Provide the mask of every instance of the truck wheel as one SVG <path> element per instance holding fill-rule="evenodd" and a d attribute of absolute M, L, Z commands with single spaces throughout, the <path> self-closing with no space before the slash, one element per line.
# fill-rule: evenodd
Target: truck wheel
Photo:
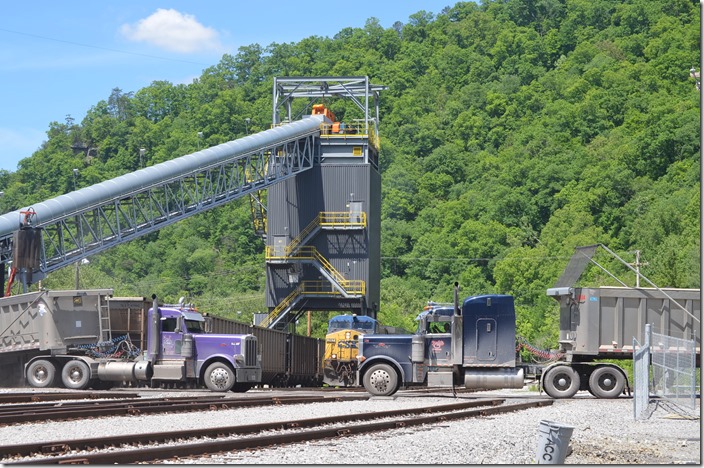
<path fill-rule="evenodd" d="M 54 386 L 54 382 L 56 377 L 56 368 L 54 364 L 47 360 L 36 360 L 29 365 L 26 372 L 26 378 L 30 386 L 38 388 L 45 388 Z"/>
<path fill-rule="evenodd" d="M 74 359 L 65 364 L 61 373 L 62 381 L 65 387 L 71 389 L 83 390 L 89 387 L 90 381 L 90 368 L 86 363 L 80 360 Z"/>
<path fill-rule="evenodd" d="M 365 374 L 363 380 L 364 387 L 370 394 L 378 396 L 386 396 L 391 395 L 396 392 L 398 385 L 398 376 L 395 370 L 390 365 L 381 363 L 372 366 Z"/>
<path fill-rule="evenodd" d="M 607 366 L 600 366 L 593 371 L 589 379 L 589 387 L 592 394 L 598 398 L 616 398 L 622 393 L 625 386 L 625 379 L 623 375 L 618 369 Z"/>
<path fill-rule="evenodd" d="M 563 365 L 559 365 L 550 369 L 544 377 L 543 382 L 543 387 L 548 395 L 556 399 L 565 398 L 570 398 L 574 396 L 580 388 L 580 378 L 578 372 L 571 367 Z"/>
<path fill-rule="evenodd" d="M 234 371 L 226 364 L 219 362 L 211 363 L 206 370 L 204 376 L 204 380 L 207 387 L 210 391 L 225 392 L 231 390 L 235 382 L 235 378 Z"/>

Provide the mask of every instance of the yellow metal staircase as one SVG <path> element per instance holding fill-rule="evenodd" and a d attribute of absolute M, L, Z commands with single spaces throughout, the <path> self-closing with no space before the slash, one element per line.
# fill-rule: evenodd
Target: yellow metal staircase
<path fill-rule="evenodd" d="M 298 301 L 305 297 L 339 296 L 340 294 L 329 282 L 323 281 L 303 281 L 282 301 L 275 307 L 259 325 L 262 327 L 272 327 L 282 317 L 286 315 Z M 360 297 L 366 294 L 365 282 L 360 280 L 345 280 L 342 284 L 343 288 L 347 291 L 347 297 Z"/>
<path fill-rule="evenodd" d="M 270 327 L 276 324 L 281 317 L 285 316 L 302 297 L 309 296 L 339 296 L 347 298 L 357 298 L 366 295 L 366 286 L 363 280 L 348 280 L 313 246 L 303 245 L 322 229 L 364 229 L 367 225 L 366 212 L 322 212 L 283 249 L 270 245 L 266 246 L 266 261 L 270 263 L 283 263 L 292 261 L 313 263 L 329 281 L 304 281 L 273 309 L 270 313 L 259 325 L 265 327 Z"/>
<path fill-rule="evenodd" d="M 299 246 L 304 244 L 311 238 L 321 229 L 364 229 L 367 225 L 367 218 L 365 212 L 320 212 L 288 245 L 285 251 L 287 255 L 291 255 Z"/>

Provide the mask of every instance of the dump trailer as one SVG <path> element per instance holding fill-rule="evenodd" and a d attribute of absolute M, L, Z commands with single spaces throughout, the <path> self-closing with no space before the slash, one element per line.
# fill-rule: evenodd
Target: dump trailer
<path fill-rule="evenodd" d="M 113 297 L 111 289 L 93 290 L 39 291 L 0 299 L 0 368 L 5 376 L 3 386 L 23 381 L 35 388 L 62 386 L 72 389 L 104 389 L 120 384 L 155 386 L 196 387 L 203 385 L 213 391 L 246 391 L 261 381 L 261 358 L 256 337 L 250 334 L 208 334 L 204 317 L 191 306 L 182 302 L 175 305 L 159 305 L 155 296 L 150 301 L 143 297 L 125 298 Z"/>
<path fill-rule="evenodd" d="M 633 338 L 645 343 L 645 325 L 650 324 L 653 331 L 676 338 L 695 341 L 697 366 L 699 362 L 701 338 L 700 334 L 701 306 L 699 289 L 603 287 L 559 287 L 548 289 L 547 294 L 559 302 L 560 312 L 559 361 L 545 368 L 541 377 L 541 385 L 548 395 L 558 398 L 572 397 L 578 390 L 587 390 L 598 397 L 606 398 L 618 396 L 624 388 L 628 388 L 627 374 L 620 366 L 597 362 L 608 359 L 633 359 Z"/>
<path fill-rule="evenodd" d="M 601 361 L 605 359 L 631 359 L 633 338 L 641 340 L 647 322 L 657 331 L 679 338 L 696 339 L 699 356 L 700 337 L 696 335 L 701 318 L 699 290 L 683 289 L 614 288 L 608 287 L 586 288 L 558 288 L 547 291 L 560 302 L 560 349 L 552 354 L 555 362 L 545 366 L 522 362 L 517 352 L 515 312 L 513 297 L 506 295 L 485 295 L 468 297 L 459 305 L 457 284 L 454 305 L 432 305 L 418 316 L 418 331 L 411 335 L 391 335 L 367 334 L 359 338 L 357 379 L 372 395 L 391 395 L 401 387 L 420 385 L 435 387 L 463 386 L 472 389 L 521 388 L 526 375 L 540 376 L 541 386 L 552 398 L 570 398 L 580 390 L 587 390 L 599 398 L 615 398 L 629 389 L 626 371 L 618 365 Z"/>

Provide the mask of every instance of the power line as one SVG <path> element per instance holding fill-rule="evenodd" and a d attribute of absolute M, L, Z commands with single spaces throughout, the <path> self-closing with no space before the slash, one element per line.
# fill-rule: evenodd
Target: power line
<path fill-rule="evenodd" d="M 538 256 L 534 257 L 507 257 L 499 258 L 501 257 L 484 258 L 462 257 L 384 257 L 380 257 L 381 260 L 392 260 L 415 261 L 482 261 L 505 260 L 550 260 L 569 259 L 569 256 Z"/>
<path fill-rule="evenodd" d="M 133 52 L 97 46 L 71 41 L 53 38 L 45 36 L 0 28 L 0 31 L 25 36 L 37 38 L 50 41 L 68 44 L 83 47 L 131 55 L 160 60 L 178 62 L 209 67 L 212 64 L 207 64 L 185 60 L 169 58 L 152 55 Z"/>

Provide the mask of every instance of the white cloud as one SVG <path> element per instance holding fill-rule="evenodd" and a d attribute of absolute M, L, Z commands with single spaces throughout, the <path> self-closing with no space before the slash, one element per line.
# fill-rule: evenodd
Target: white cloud
<path fill-rule="evenodd" d="M 173 9 L 157 9 L 156 12 L 132 25 L 124 24 L 119 31 L 129 40 L 137 42 L 145 42 L 170 51 L 181 53 L 191 53 L 207 51 L 221 51 L 222 47 L 217 31 L 199 23 L 193 15 L 185 14 Z"/>

